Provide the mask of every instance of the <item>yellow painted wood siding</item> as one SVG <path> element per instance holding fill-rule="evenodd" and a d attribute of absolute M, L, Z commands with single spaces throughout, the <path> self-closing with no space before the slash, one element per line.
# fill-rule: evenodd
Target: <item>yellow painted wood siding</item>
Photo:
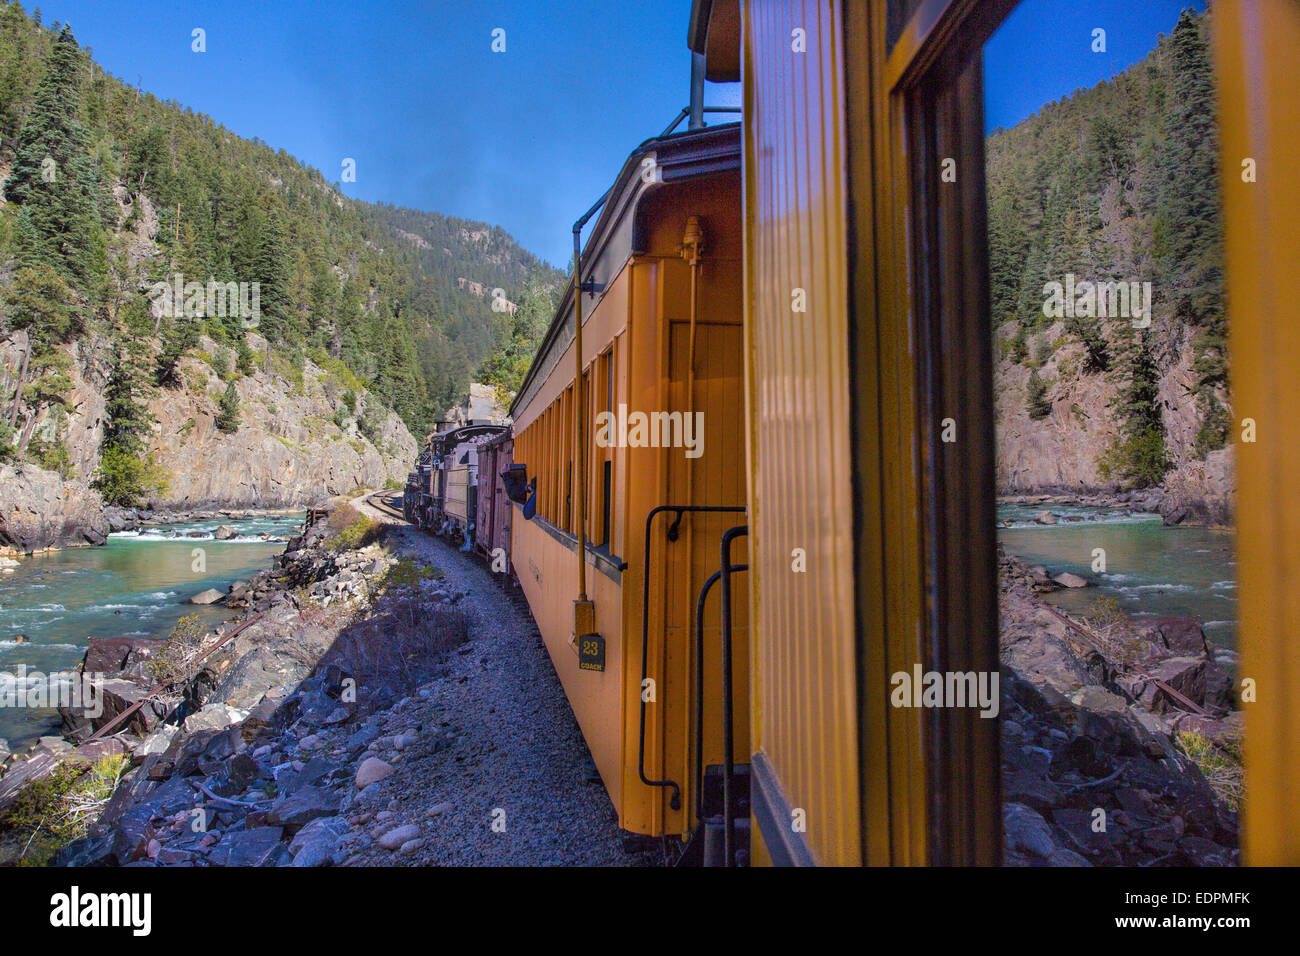
<path fill-rule="evenodd" d="M 1242 856 L 1251 865 L 1300 866 L 1300 812 L 1296 802 L 1300 773 L 1296 750 L 1300 727 L 1300 627 L 1300 589 L 1295 582 L 1300 563 L 1300 460 L 1294 422 L 1300 403 L 1300 306 L 1291 285 L 1300 268 L 1300 226 L 1294 200 L 1300 177 L 1300 119 L 1296 99 L 1295 54 L 1300 48 L 1300 3 L 1256 0 L 1220 0 L 1212 9 L 1211 30 L 1218 87 L 1225 223 L 1225 274 L 1236 438 L 1241 439 L 1242 419 L 1254 419 L 1257 440 L 1235 444 L 1237 476 L 1237 545 L 1241 657 L 1239 674 L 1256 682 L 1256 702 L 1245 704 L 1244 752 L 1246 771 Z M 1242 161 L 1255 159 L 1256 182 L 1242 181 Z"/>
<path fill-rule="evenodd" d="M 744 4 L 743 43 L 746 282 L 746 354 L 749 413 L 754 714 L 752 739 L 774 768 L 791 806 L 807 813 L 807 843 L 819 864 L 852 865 L 861 862 L 860 839 L 851 489 L 846 254 L 841 34 L 838 4 L 789 1 Z M 808 53 L 792 51 L 792 29 L 804 29 Z M 792 571 L 792 550 L 806 551 L 807 572 Z M 807 312 L 793 312 L 795 289 L 803 290 Z"/>

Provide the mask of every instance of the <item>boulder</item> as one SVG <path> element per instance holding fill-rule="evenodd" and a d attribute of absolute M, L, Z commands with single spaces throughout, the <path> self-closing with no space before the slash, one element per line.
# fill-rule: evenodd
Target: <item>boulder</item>
<path fill-rule="evenodd" d="M 92 637 L 87 637 L 87 650 L 83 660 L 83 672 L 87 674 L 103 674 L 116 673 L 127 669 L 129 665 L 148 658 L 157 646 L 157 641 L 144 638 L 118 637 Z"/>
<path fill-rule="evenodd" d="M 263 826 L 241 831 L 233 831 L 224 833 L 208 855 L 209 864 L 215 866 L 260 866 L 270 858 L 280 845 L 282 830 L 279 826 Z"/>
<path fill-rule="evenodd" d="M 248 713 L 237 708 L 229 706 L 224 703 L 212 703 L 204 706 L 200 710 L 186 718 L 183 724 L 186 733 L 191 734 L 201 730 L 222 730 L 243 720 Z"/>
<path fill-rule="evenodd" d="M 0 466 L 0 546 L 9 546 L 25 554 L 89 543 L 102 543 L 110 529 L 99 494 L 83 483 L 66 480 L 56 473 L 24 463 Z"/>
<path fill-rule="evenodd" d="M 1177 503 L 1167 501 L 1161 511 L 1164 526 L 1175 526 L 1180 524 L 1189 517 L 1189 509 Z"/>
<path fill-rule="evenodd" d="M 297 829 L 317 818 L 336 815 L 339 811 L 340 797 L 337 793 L 308 785 L 298 790 L 289 796 L 276 801 L 272 804 L 267 816 L 267 823 Z"/>
<path fill-rule="evenodd" d="M 306 824 L 294 837 L 288 848 L 293 857 L 293 867 L 313 867 L 327 865 L 338 851 L 342 836 L 348 829 L 348 823 L 342 816 L 321 816 Z"/>
<path fill-rule="evenodd" d="M 1203 705 L 1206 689 L 1206 662 L 1202 657 L 1176 656 L 1159 661 L 1148 668 L 1150 675 L 1199 705 Z M 1186 709 L 1179 701 L 1162 688 L 1153 683 L 1144 690 L 1140 700 L 1149 709 L 1159 713 L 1171 709 Z"/>
<path fill-rule="evenodd" d="M 79 737 L 106 724 L 148 696 L 149 689 L 137 681 L 114 677 L 90 680 L 93 690 L 84 703 L 100 704 L 91 711 L 84 706 L 60 706 L 59 710 L 65 730 L 70 736 Z M 178 702 L 178 698 L 158 696 L 141 705 L 126 722 L 127 727 L 142 735 L 150 733 Z"/>
<path fill-rule="evenodd" d="M 1048 860 L 1056 849 L 1048 823 L 1041 815 L 1023 804 L 1008 802 L 1003 806 L 1004 839 L 1008 850 L 1018 850 L 1043 860 Z"/>
<path fill-rule="evenodd" d="M 214 540 L 230 540 L 237 537 L 237 532 L 228 525 L 222 524 L 214 531 Z"/>
<path fill-rule="evenodd" d="M 1069 572 L 1062 572 L 1051 579 L 1056 583 L 1064 587 L 1071 588 L 1082 588 L 1090 586 L 1091 582 L 1085 578 L 1076 574 Z"/>
<path fill-rule="evenodd" d="M 1154 620 L 1142 636 L 1152 643 L 1163 649 L 1182 655 L 1202 655 L 1213 660 L 1214 651 L 1197 619 L 1190 617 L 1167 617 Z"/>
<path fill-rule="evenodd" d="M 209 605 L 221 600 L 224 595 L 219 591 L 214 588 L 209 588 L 190 597 L 186 603 L 197 605 Z"/>
<path fill-rule="evenodd" d="M 1035 523 L 1042 525 L 1055 525 L 1058 521 L 1057 515 L 1049 510 L 1044 510 L 1035 514 L 1033 519 Z"/>

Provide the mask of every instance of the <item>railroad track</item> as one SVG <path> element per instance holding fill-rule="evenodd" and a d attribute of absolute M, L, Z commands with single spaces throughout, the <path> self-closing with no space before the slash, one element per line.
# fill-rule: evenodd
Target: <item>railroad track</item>
<path fill-rule="evenodd" d="M 399 521 L 405 522 L 405 517 L 402 511 L 400 494 L 391 492 L 377 492 L 369 496 L 366 500 L 369 505 L 377 510 L 394 518 Z"/>

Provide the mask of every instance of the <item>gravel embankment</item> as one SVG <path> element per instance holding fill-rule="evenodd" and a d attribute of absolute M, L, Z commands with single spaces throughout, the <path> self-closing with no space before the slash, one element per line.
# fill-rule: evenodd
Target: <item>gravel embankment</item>
<path fill-rule="evenodd" d="M 657 862 L 645 855 L 625 852 L 613 805 L 597 780 L 584 742 L 538 633 L 522 604 L 505 593 L 481 561 L 408 527 L 393 527 L 385 544 L 397 553 L 411 555 L 443 571 L 442 585 L 467 594 L 459 605 L 469 616 L 470 641 L 451 655 L 447 672 L 383 715 L 376 755 L 394 768 L 375 790 L 358 792 L 344 807 L 352 826 L 341 842 L 350 852 L 345 865 L 645 865 Z M 418 843 L 400 841 L 402 827 Z M 381 846 L 399 843 L 396 851 Z"/>

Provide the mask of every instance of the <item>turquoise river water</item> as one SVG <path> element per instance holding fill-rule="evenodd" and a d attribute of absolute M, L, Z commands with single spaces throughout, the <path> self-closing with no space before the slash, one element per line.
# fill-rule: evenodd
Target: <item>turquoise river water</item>
<path fill-rule="evenodd" d="M 1053 574 L 1069 570 L 1091 579 L 1097 587 L 1055 591 L 1045 598 L 1068 612 L 1081 613 L 1099 596 L 1113 597 L 1125 611 L 1139 619 L 1163 616 L 1193 616 L 1200 620 L 1208 638 L 1224 647 L 1234 647 L 1237 618 L 1234 539 L 1231 531 L 1194 527 L 1165 527 L 1159 516 L 1132 513 L 1118 509 L 1057 505 L 1004 505 L 998 506 L 999 538 L 1007 551 L 1033 563 L 1045 565 Z M 1047 508 L 1062 519 L 1054 526 L 1035 525 L 1032 516 Z M 1093 572 L 1094 549 L 1104 550 L 1105 572 Z"/>
<path fill-rule="evenodd" d="M 301 513 L 238 519 L 211 520 L 111 535 L 104 546 L 69 549 L 25 558 L 13 573 L 0 575 L 0 701 L 5 701 L 5 684 L 15 681 L 19 666 L 27 667 L 27 680 L 35 672 L 46 674 L 74 669 L 83 656 L 88 636 L 165 637 L 181 616 L 196 614 L 207 629 L 235 615 L 230 609 L 184 604 L 185 599 L 212 586 L 224 592 L 230 584 L 268 566 L 285 547 L 284 539 L 301 528 Z M 0 735 L 15 749 L 57 729 L 60 721 L 55 709 L 0 706 Z M 230 541 L 214 541 L 213 532 L 224 522 L 238 533 Z M 264 540 L 263 533 L 280 540 Z"/>

